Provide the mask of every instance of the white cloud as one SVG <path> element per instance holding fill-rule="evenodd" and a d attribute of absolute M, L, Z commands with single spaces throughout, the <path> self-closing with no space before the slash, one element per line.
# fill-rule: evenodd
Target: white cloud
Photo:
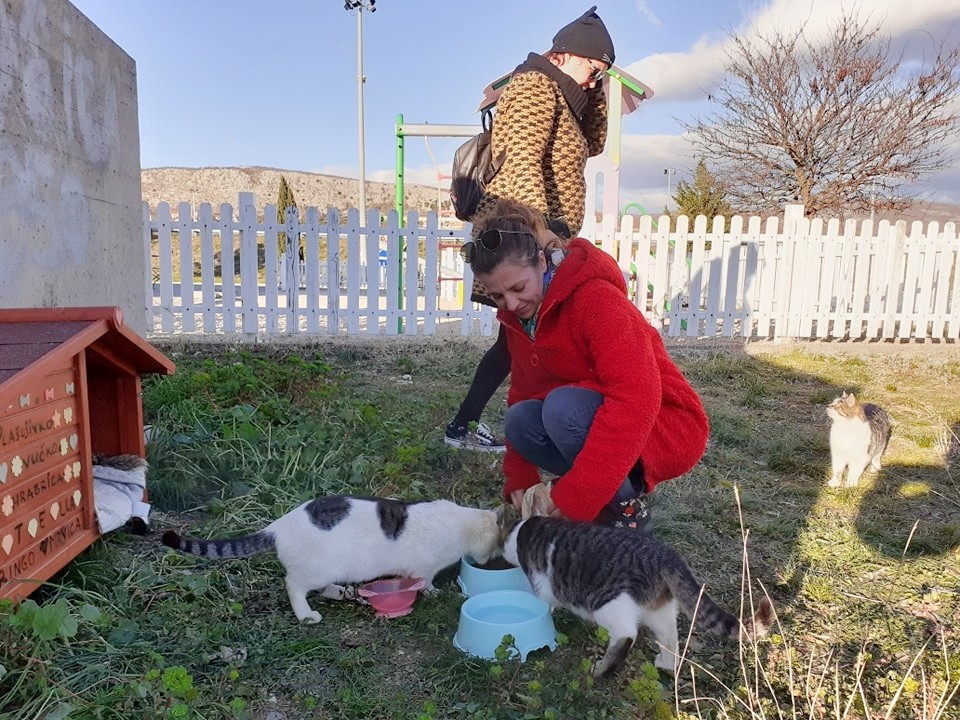
<path fill-rule="evenodd" d="M 868 21 L 879 24 L 882 34 L 903 40 L 917 32 L 928 33 L 936 40 L 949 33 L 960 34 L 960 0 L 877 0 L 867 5 L 850 5 L 834 0 L 811 0 L 805 3 L 794 0 L 775 0 L 746 17 L 730 31 L 748 36 L 754 32 L 766 35 L 776 31 L 788 33 L 803 26 L 810 38 L 824 33 L 838 21 L 845 11 L 854 12 Z M 703 100 L 722 76 L 725 54 L 731 42 L 729 35 L 719 39 L 712 35 L 702 36 L 688 51 L 650 55 L 624 67 L 628 72 L 651 86 L 660 100 Z"/>
<path fill-rule="evenodd" d="M 730 30 L 740 34 L 783 32 L 788 33 L 803 26 L 809 38 L 824 33 L 838 21 L 846 10 L 880 26 L 881 36 L 891 38 L 892 53 L 903 51 L 905 59 L 929 56 L 941 42 L 960 43 L 960 0 L 876 0 L 859 4 L 834 0 L 774 0 L 751 8 L 740 20 L 732 19 Z M 722 77 L 730 36 L 709 34 L 701 37 L 687 51 L 650 55 L 624 67 L 628 72 L 651 86 L 655 94 L 650 107 L 651 117 L 669 113 L 681 122 L 691 120 L 698 114 L 709 114 L 708 96 Z M 689 179 L 695 162 L 690 145 L 679 135 L 625 135 L 623 139 L 621 183 L 621 197 L 625 203 L 643 197 L 661 207 L 667 194 L 663 171 L 666 167 L 677 167 L 676 180 Z M 951 202 L 960 200 L 960 170 L 949 169 L 915 187 L 915 193 Z M 960 159 L 960 142 L 960 138 L 951 149 L 953 159 Z"/>
<path fill-rule="evenodd" d="M 671 195 L 675 193 L 676 184 L 681 180 L 690 181 L 693 172 L 692 147 L 685 135 L 625 135 L 622 140 L 622 155 L 625 160 L 621 165 L 620 180 L 620 197 L 623 204 L 634 202 L 641 204 L 651 212 L 658 213 L 662 210 L 667 198 L 667 175 L 664 170 L 676 170 L 670 175 Z"/>
<path fill-rule="evenodd" d="M 662 23 L 653 11 L 649 7 L 645 0 L 637 0 L 636 4 L 636 8 L 640 15 L 646 18 L 653 26 L 660 27 Z"/>

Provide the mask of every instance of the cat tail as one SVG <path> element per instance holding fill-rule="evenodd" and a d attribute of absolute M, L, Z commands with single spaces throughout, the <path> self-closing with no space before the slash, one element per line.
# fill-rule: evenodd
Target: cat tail
<path fill-rule="evenodd" d="M 685 615 L 699 628 L 720 636 L 739 641 L 742 635 L 748 638 L 757 638 L 769 631 L 775 620 L 775 612 L 772 604 L 767 597 L 763 597 L 758 603 L 753 616 L 744 622 L 742 627 L 739 619 L 715 603 L 711 597 L 701 590 L 701 585 L 685 565 L 667 578 L 667 584 Z"/>
<path fill-rule="evenodd" d="M 273 534 L 267 531 L 262 531 L 239 538 L 206 540 L 184 537 L 172 530 L 167 530 L 162 537 L 162 544 L 185 553 L 211 558 L 233 558 L 246 557 L 260 553 L 275 550 L 275 540 Z"/>

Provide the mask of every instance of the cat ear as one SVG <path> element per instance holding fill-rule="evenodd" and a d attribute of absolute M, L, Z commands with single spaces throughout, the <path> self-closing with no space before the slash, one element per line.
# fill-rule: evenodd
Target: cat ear
<path fill-rule="evenodd" d="M 853 407 L 856 403 L 856 396 L 852 393 L 844 395 L 847 405 Z"/>
<path fill-rule="evenodd" d="M 496 509 L 497 524 L 500 529 L 504 529 L 512 527 L 519 518 L 516 510 L 512 504 L 504 503 Z"/>

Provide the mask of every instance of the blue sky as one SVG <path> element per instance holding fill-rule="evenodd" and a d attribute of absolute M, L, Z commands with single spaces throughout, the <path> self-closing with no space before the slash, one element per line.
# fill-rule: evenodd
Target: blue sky
<path fill-rule="evenodd" d="M 142 167 L 262 166 L 358 177 L 357 10 L 347 12 L 341 0 L 70 0 L 137 62 Z M 676 168 L 672 183 L 689 178 L 694 162 L 679 121 L 709 110 L 704 100 L 718 79 L 729 33 L 792 27 L 803 21 L 812 30 L 836 18 L 844 6 L 872 17 L 908 54 L 931 49 L 930 37 L 960 41 L 960 0 L 874 0 L 857 4 L 831 0 L 606 0 L 597 7 L 616 44 L 617 64 L 650 86 L 656 95 L 624 119 L 621 199 L 660 209 L 667 198 L 665 168 Z M 366 179 L 393 182 L 396 150 L 395 121 L 399 112 L 408 123 L 477 123 L 474 112 L 485 85 L 514 66 L 529 52 L 548 50 L 554 32 L 590 7 L 588 0 L 377 0 L 375 13 L 363 14 L 365 149 Z M 459 140 L 431 139 L 429 149 L 421 137 L 407 139 L 407 181 L 436 185 L 437 170 L 429 150 L 445 172 Z M 922 192 L 929 198 L 960 203 L 960 169 L 927 181 Z"/>

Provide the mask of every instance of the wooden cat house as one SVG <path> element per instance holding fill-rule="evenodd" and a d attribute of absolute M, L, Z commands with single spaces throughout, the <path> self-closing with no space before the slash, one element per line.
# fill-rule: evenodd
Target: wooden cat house
<path fill-rule="evenodd" d="M 94 507 L 92 458 L 95 453 L 145 455 L 141 396 L 141 375 L 149 373 L 173 374 L 174 364 L 124 324 L 121 309 L 113 307 L 81 308 L 0 309 L 0 598 L 22 599 L 66 565 L 99 536 Z"/>

